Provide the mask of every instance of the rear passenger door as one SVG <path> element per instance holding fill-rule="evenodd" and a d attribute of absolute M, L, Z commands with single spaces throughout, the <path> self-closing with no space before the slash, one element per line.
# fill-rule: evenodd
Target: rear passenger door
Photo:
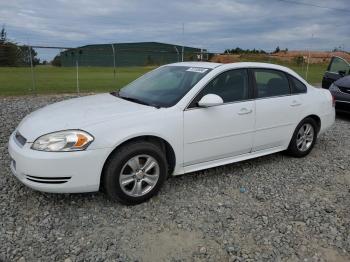
<path fill-rule="evenodd" d="M 256 107 L 256 117 L 255 130 L 253 144 L 253 151 L 257 151 L 271 149 L 282 146 L 287 147 L 290 140 L 297 122 L 299 121 L 300 116 L 303 105 L 303 97 L 292 94 L 294 87 L 291 79 L 288 75 L 281 71 L 270 69 L 252 69 L 251 73 L 253 77 L 255 87 Z"/>

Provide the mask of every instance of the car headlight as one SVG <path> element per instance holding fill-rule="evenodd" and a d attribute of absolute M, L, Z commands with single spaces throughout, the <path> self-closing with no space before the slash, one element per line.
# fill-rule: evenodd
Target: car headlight
<path fill-rule="evenodd" d="M 86 132 L 79 130 L 66 130 L 47 134 L 40 137 L 35 140 L 31 148 L 35 150 L 53 152 L 57 152 L 78 151 L 85 150 L 91 143 L 94 139 L 92 135 L 91 135 Z"/>

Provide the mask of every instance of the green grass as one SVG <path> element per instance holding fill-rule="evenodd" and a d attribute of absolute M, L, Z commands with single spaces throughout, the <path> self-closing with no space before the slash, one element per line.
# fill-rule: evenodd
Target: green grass
<path fill-rule="evenodd" d="M 155 67 L 125 67 L 117 68 L 116 79 L 114 79 L 113 68 L 109 67 L 81 67 L 79 70 L 79 78 L 80 92 L 107 92 L 119 89 L 143 74 Z M 35 90 L 37 94 L 76 93 L 76 68 L 71 67 L 35 66 L 34 70 L 35 78 Z M 0 67 L 0 96 L 25 95 L 33 93 L 32 88 L 32 76 L 30 67 Z M 309 64 L 308 82 L 315 84 L 321 83 L 322 76 L 327 66 L 326 64 Z M 304 67 L 293 64 L 270 60 L 268 61 L 259 61 L 281 64 L 291 68 L 305 78 L 305 65 Z M 251 61 L 249 58 L 243 61 Z"/>
<path fill-rule="evenodd" d="M 109 67 L 83 67 L 79 69 L 79 80 L 80 92 L 102 92 L 111 91 L 119 89 L 145 73 L 153 69 L 155 67 L 127 67 L 117 68 L 116 73 L 116 80 L 114 77 L 113 68 Z M 72 67 L 37 66 L 34 68 L 35 84 L 35 91 L 39 94 L 72 93 L 76 92 L 76 69 Z M 32 93 L 32 78 L 31 69 L 28 67 L 0 67 L 0 95 L 8 96 L 11 95 L 24 95 Z"/>
<path fill-rule="evenodd" d="M 327 68 L 328 64 L 310 64 L 309 67 L 308 75 L 307 80 L 310 84 L 321 84 L 323 75 Z M 288 67 L 292 69 L 305 79 L 306 79 L 306 66 L 302 67 L 294 65 L 285 65 Z"/>

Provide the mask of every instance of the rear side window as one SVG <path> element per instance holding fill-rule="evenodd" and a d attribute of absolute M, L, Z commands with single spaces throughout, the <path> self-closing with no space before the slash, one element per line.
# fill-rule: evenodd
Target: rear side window
<path fill-rule="evenodd" d="M 307 88 L 305 84 L 302 83 L 302 82 L 295 78 L 291 76 L 290 76 L 292 83 L 292 93 L 296 94 L 301 93 L 305 93 L 307 92 Z"/>
<path fill-rule="evenodd" d="M 257 93 L 257 97 L 260 98 L 286 95 L 290 94 L 290 91 L 289 82 L 285 74 L 281 72 L 275 70 L 265 69 L 255 69 L 253 70 L 256 83 Z"/>

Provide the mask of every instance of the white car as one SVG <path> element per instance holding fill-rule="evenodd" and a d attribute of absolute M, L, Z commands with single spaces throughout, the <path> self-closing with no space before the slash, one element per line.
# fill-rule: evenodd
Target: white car
<path fill-rule="evenodd" d="M 36 111 L 25 117 L 10 137 L 9 144 L 12 171 L 17 178 L 26 185 L 34 189 L 47 192 L 64 193 L 89 192 L 102 189 L 112 198 L 127 204 L 135 204 L 145 201 L 158 192 L 168 175 L 177 175 L 227 164 L 286 150 L 293 156 L 300 157 L 307 155 L 314 146 L 317 136 L 322 133 L 335 122 L 334 102 L 329 91 L 311 86 L 292 70 L 278 65 L 259 63 L 240 63 L 224 64 L 201 62 L 185 62 L 162 66 L 146 74 L 115 93 L 100 94 L 72 99 L 50 105 Z"/>

